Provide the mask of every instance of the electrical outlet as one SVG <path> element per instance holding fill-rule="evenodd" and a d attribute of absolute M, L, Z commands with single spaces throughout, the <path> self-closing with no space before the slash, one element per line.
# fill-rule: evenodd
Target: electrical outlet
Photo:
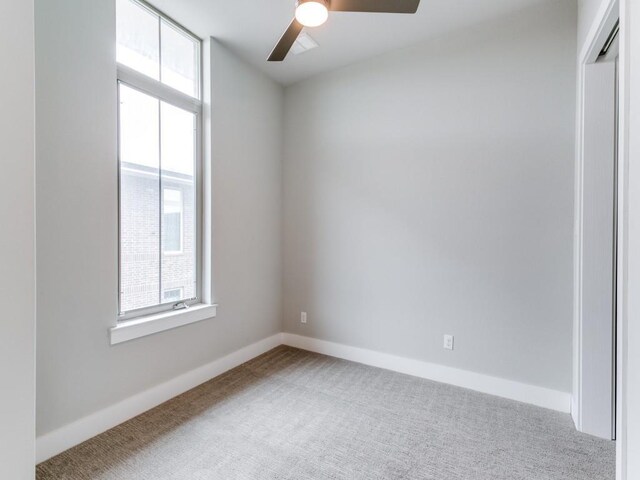
<path fill-rule="evenodd" d="M 443 346 L 445 349 L 452 350 L 454 349 L 454 336 L 452 335 L 444 335 L 444 344 Z"/>
<path fill-rule="evenodd" d="M 301 312 L 300 322 L 304 324 L 308 323 L 307 322 L 307 312 Z"/>

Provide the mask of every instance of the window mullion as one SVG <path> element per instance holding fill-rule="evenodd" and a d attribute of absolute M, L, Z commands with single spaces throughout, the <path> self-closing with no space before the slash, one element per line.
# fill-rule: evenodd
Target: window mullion
<path fill-rule="evenodd" d="M 163 240 L 162 242 L 163 234 L 164 194 L 162 180 L 163 175 L 162 162 L 162 115 L 161 100 L 158 98 L 158 135 L 159 169 L 158 174 L 159 196 L 159 233 L 158 237 L 159 247 L 159 273 L 158 303 L 163 304 L 162 292 L 163 288 Z"/>
<path fill-rule="evenodd" d="M 161 84 L 163 80 L 162 75 L 162 67 L 163 63 L 162 58 L 162 17 L 158 15 L 158 69 L 159 67 L 158 77 Z"/>
<path fill-rule="evenodd" d="M 158 304 L 161 305 L 165 301 L 162 297 L 163 282 L 162 279 L 162 264 L 164 257 L 164 246 L 162 240 L 164 229 L 164 190 L 162 186 L 162 100 L 158 97 L 158 150 L 160 158 L 158 160 L 158 183 L 159 193 L 158 197 L 160 202 L 158 213 L 159 217 L 158 222 L 160 226 L 158 238 L 159 247 L 158 252 Z M 158 14 L 158 78 L 162 85 L 162 17 Z"/>

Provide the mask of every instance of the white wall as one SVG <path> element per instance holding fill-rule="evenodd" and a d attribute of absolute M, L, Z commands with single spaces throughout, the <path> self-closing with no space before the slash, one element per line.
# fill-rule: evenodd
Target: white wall
<path fill-rule="evenodd" d="M 0 300 L 3 310 L 0 320 L 2 343 L 0 350 L 0 377 L 2 385 L 0 396 L 0 479 L 25 480 L 34 478 L 35 420 L 35 294 L 34 167 L 34 39 L 33 0 L 9 0 L 0 2 L 0 63 L 11 72 L 0 77 L 0 164 L 2 171 L 0 178 L 0 221 L 2 225 L 0 236 Z"/>
<path fill-rule="evenodd" d="M 513 16 L 332 72 L 285 89 L 284 245 L 285 331 L 425 360 L 567 392 L 571 391 L 573 162 L 574 146 L 576 28 L 575 2 L 549 2 Z M 452 353 L 441 348 L 444 333 L 456 335 L 456 348 Z M 309 312 L 309 324 L 299 324 L 300 310 Z"/>
<path fill-rule="evenodd" d="M 213 205 L 214 213 L 213 252 L 215 301 L 220 304 L 217 318 L 110 347 L 108 331 L 117 319 L 117 210 L 115 2 L 108 0 L 36 0 L 37 124 L 38 320 L 37 431 L 40 436 L 281 330 L 281 283 L 273 280 L 281 278 L 281 180 L 282 88 L 229 54 L 220 45 L 213 44 L 213 128 L 216 133 L 213 148 Z"/>

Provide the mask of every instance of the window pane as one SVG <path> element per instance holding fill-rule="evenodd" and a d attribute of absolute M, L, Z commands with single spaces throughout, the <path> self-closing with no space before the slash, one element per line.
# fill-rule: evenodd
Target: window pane
<path fill-rule="evenodd" d="M 196 233 L 196 191 L 195 170 L 196 152 L 195 148 L 196 136 L 196 115 L 191 113 L 161 101 L 161 179 L 163 191 L 162 256 L 162 288 L 166 290 L 181 288 L 183 299 L 196 298 Z"/>
<path fill-rule="evenodd" d="M 163 20 L 161 24 L 162 52 L 162 74 L 161 78 L 163 83 L 193 97 L 198 97 L 198 70 L 197 66 L 198 50 L 198 43 L 188 36 Z"/>
<path fill-rule="evenodd" d="M 159 17 L 144 7 L 130 0 L 117 0 L 116 6 L 117 10 L 117 59 L 118 63 L 125 65 L 156 80 L 160 80 L 159 69 L 159 42 Z"/>
<path fill-rule="evenodd" d="M 120 84 L 120 225 L 120 260 L 121 312 L 157 305 L 160 297 L 160 246 L 159 232 L 160 228 L 159 145 L 159 100 Z"/>

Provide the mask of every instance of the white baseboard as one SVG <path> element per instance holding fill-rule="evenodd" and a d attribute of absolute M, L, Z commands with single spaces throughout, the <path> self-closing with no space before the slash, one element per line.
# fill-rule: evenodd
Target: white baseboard
<path fill-rule="evenodd" d="M 80 419 L 59 429 L 43 435 L 36 439 L 36 462 L 40 463 L 58 454 L 130 419 L 231 369 L 282 344 L 282 334 L 276 334 L 232 353 L 228 355 L 133 396 L 107 408 Z"/>
<path fill-rule="evenodd" d="M 558 411 L 569 414 L 571 405 L 571 394 L 505 379 L 445 366 L 379 352 L 287 333 L 282 333 L 282 339 L 283 343 L 290 346 L 381 368 L 453 385 Z"/>
<path fill-rule="evenodd" d="M 118 403 L 37 438 L 36 443 L 36 461 L 40 463 L 58 454 L 130 419 L 282 344 L 381 368 L 474 390 L 563 412 L 569 414 L 571 405 L 571 394 L 445 366 L 355 347 L 287 333 L 274 335 L 236 351 L 228 355 L 126 399 Z"/>

